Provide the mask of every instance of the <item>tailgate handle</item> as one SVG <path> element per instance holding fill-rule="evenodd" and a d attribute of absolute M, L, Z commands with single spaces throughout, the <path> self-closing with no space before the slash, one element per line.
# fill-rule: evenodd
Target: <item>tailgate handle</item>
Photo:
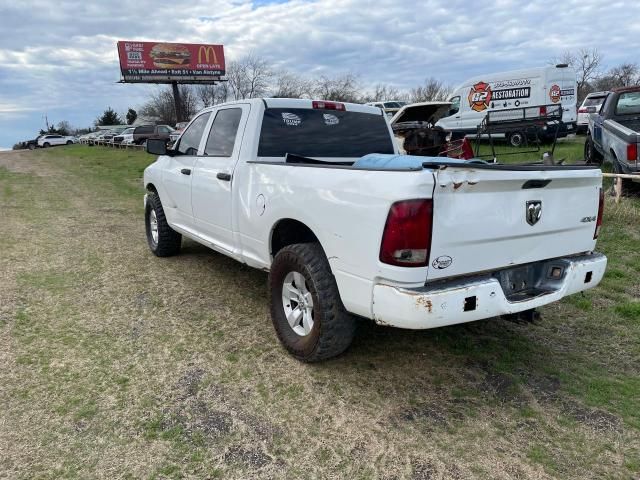
<path fill-rule="evenodd" d="M 528 180 L 523 184 L 522 189 L 528 189 L 543 188 L 547 186 L 551 181 L 552 180 Z"/>

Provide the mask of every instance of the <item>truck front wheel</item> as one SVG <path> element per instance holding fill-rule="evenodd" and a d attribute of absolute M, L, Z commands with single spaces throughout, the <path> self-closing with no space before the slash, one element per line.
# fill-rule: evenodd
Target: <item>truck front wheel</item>
<path fill-rule="evenodd" d="M 147 242 L 151 251 L 158 257 L 166 257 L 178 254 L 181 247 L 181 235 L 172 229 L 167 222 L 165 215 L 159 196 L 155 193 L 148 193 L 145 211 L 145 222 Z"/>
<path fill-rule="evenodd" d="M 350 345 L 355 334 L 356 319 L 346 311 L 341 301 L 336 282 L 324 252 L 317 242 L 288 245 L 278 252 L 272 264 L 269 276 L 270 306 L 272 321 L 279 339 L 285 348 L 296 358 L 305 362 L 316 362 L 336 356 L 344 352 Z"/>

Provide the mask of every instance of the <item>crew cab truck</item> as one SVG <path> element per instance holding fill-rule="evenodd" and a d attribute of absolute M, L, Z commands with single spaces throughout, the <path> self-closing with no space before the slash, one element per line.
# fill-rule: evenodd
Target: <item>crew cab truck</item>
<path fill-rule="evenodd" d="M 608 95 L 599 112 L 590 114 L 588 135 L 585 144 L 585 160 L 589 163 L 601 164 L 603 160 L 612 162 L 614 172 L 635 175 L 639 178 L 632 181 L 640 182 L 640 168 L 638 151 L 640 146 L 640 86 L 613 89 Z"/>
<path fill-rule="evenodd" d="M 162 140 L 148 140 L 147 151 L 160 157 L 144 171 L 146 236 L 151 251 L 160 258 L 179 253 L 183 235 L 248 265 L 269 272 L 270 312 L 277 335 L 290 354 L 303 361 L 319 361 L 339 354 L 349 347 L 355 333 L 355 316 L 369 318 L 380 324 L 412 329 L 426 329 L 527 311 L 597 285 L 605 272 L 606 257 L 594 251 L 602 218 L 601 171 L 589 166 L 504 165 L 441 158 L 398 155 L 390 125 L 380 109 L 364 105 L 295 99 L 250 99 L 206 108 L 192 120 L 170 151 Z"/>

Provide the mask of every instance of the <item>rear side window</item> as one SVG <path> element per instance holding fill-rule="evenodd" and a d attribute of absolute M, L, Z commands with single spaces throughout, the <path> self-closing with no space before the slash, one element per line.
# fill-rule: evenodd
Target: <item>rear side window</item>
<path fill-rule="evenodd" d="M 137 126 L 134 132 L 136 134 L 149 134 L 154 132 L 154 127 L 152 126 L 139 126 L 138 128 Z"/>
<path fill-rule="evenodd" d="M 392 139 L 384 115 L 355 112 L 314 109 L 286 108 L 267 108 L 264 114 L 258 151 L 258 157 L 283 157 L 288 153 L 310 157 L 333 157 L 358 158 L 371 153 L 394 154 Z"/>
<path fill-rule="evenodd" d="M 180 140 L 177 150 L 180 153 L 186 155 L 197 155 L 198 150 L 201 139 L 210 116 L 210 112 L 207 112 L 196 118 L 184 132 Z"/>
<path fill-rule="evenodd" d="M 242 113 L 242 109 L 236 108 L 219 110 L 213 123 L 207 142 L 205 149 L 205 155 L 225 157 L 230 157 L 233 153 L 236 136 Z"/>

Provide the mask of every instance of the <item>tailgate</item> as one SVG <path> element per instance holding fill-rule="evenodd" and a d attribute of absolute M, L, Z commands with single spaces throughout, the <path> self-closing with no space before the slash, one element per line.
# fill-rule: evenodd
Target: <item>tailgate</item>
<path fill-rule="evenodd" d="M 486 166 L 474 168 L 447 167 L 433 172 L 436 181 L 433 197 L 433 229 L 428 280 L 494 270 L 510 266 L 590 251 L 595 248 L 594 236 L 601 184 L 601 171 L 597 169 L 569 169 L 565 167 L 533 167 L 540 170 L 529 170 L 520 166 Z"/>

